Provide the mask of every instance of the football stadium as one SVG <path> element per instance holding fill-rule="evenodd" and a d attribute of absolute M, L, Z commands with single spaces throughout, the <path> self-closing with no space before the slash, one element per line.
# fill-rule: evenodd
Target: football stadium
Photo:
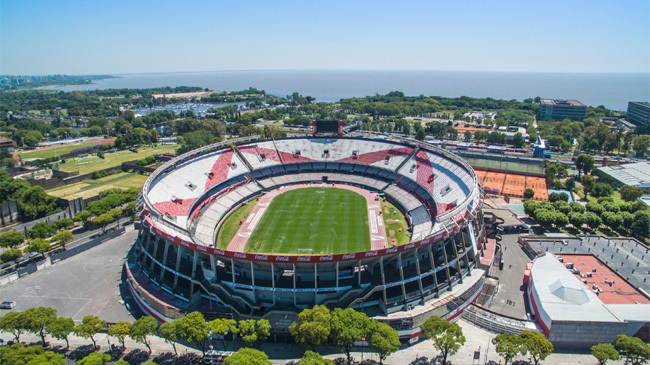
<path fill-rule="evenodd" d="M 238 319 L 269 318 L 274 335 L 286 334 L 291 323 L 302 309 L 320 305 L 355 308 L 398 329 L 403 341 L 417 341 L 419 325 L 433 314 L 451 320 L 482 291 L 486 268 L 481 266 L 485 237 L 482 212 L 482 191 L 478 177 L 464 160 L 441 148 L 407 139 L 396 141 L 335 136 L 270 139 L 252 137 L 235 139 L 203 147 L 170 160 L 150 175 L 137 202 L 141 228 L 130 259 L 125 268 L 129 287 L 141 309 L 164 322 L 198 309 L 208 318 L 227 317 Z"/>

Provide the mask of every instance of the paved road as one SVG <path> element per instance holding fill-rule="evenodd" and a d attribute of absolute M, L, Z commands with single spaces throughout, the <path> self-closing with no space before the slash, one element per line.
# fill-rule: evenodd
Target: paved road
<path fill-rule="evenodd" d="M 496 263 L 490 274 L 499 278 L 499 282 L 498 291 L 495 295 L 493 302 L 488 309 L 507 316 L 525 320 L 527 319 L 524 297 L 525 293 L 522 286 L 526 264 L 530 261 L 517 242 L 519 235 L 504 234 L 501 242 L 502 253 L 502 257 L 504 261 L 504 269 L 500 271 Z"/>

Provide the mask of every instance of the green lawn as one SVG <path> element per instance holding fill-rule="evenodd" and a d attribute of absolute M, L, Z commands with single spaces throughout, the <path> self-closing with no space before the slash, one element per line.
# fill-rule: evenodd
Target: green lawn
<path fill-rule="evenodd" d="M 142 174 L 121 172 L 119 173 L 94 180 L 93 179 L 85 180 L 81 182 L 64 186 L 46 191 L 49 195 L 62 198 L 73 199 L 80 197 L 87 198 L 98 195 L 99 192 L 112 188 L 117 188 L 126 189 L 132 187 L 141 188 L 148 177 Z"/>
<path fill-rule="evenodd" d="M 71 158 L 67 160 L 65 164 L 59 164 L 59 169 L 68 172 L 77 171 L 81 174 L 88 173 L 120 165 L 124 162 L 128 161 L 141 159 L 148 156 L 166 153 L 174 153 L 177 145 L 159 145 L 155 147 L 147 147 L 139 148 L 137 154 L 128 150 L 124 150 L 113 153 L 105 153 L 105 159 L 99 158 L 94 154 L 81 158 Z"/>
<path fill-rule="evenodd" d="M 331 188 L 305 188 L 285 192 L 274 198 L 250 237 L 245 248 L 246 252 L 281 254 L 305 254 L 298 249 L 312 249 L 314 254 L 338 254 L 371 250 L 367 211 L 367 203 L 364 197 L 348 190 Z"/>
<path fill-rule="evenodd" d="M 24 160 L 33 159 L 43 159 L 53 157 L 56 155 L 59 156 L 64 155 L 75 149 L 91 146 L 99 144 L 98 142 L 81 142 L 81 143 L 65 145 L 36 150 L 15 153 L 21 156 Z"/>
<path fill-rule="evenodd" d="M 230 242 L 234 237 L 240 227 L 239 220 L 246 220 L 249 215 L 257 203 L 257 200 L 253 200 L 238 209 L 234 213 L 230 215 L 222 225 L 218 233 L 217 238 L 217 247 L 220 249 L 226 250 Z"/>
<path fill-rule="evenodd" d="M 410 232 L 408 232 L 408 225 L 403 213 L 392 204 L 390 203 L 381 201 L 382 215 L 386 232 L 386 235 L 389 242 L 388 247 L 391 247 L 391 238 L 395 238 L 398 246 L 408 243 L 410 239 Z M 401 232 L 399 232 L 399 227 L 403 228 Z M 396 210 L 397 214 L 393 214 Z"/>

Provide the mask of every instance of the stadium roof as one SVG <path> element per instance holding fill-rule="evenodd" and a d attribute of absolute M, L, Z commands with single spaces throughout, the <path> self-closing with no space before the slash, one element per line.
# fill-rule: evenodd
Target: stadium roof
<path fill-rule="evenodd" d="M 540 303 L 538 303 L 553 321 L 583 321 L 606 322 L 620 322 L 621 320 L 608 310 L 598 296 L 577 279 L 554 255 L 548 253 L 535 259 L 531 272 L 532 283 Z"/>
<path fill-rule="evenodd" d="M 623 165 L 602 167 L 598 169 L 607 174 L 622 184 L 639 187 L 650 184 L 650 162 L 639 162 Z"/>

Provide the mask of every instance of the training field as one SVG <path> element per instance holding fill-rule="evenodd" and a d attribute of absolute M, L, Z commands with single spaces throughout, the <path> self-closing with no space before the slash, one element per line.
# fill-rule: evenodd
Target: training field
<path fill-rule="evenodd" d="M 363 196 L 348 190 L 333 188 L 313 188 L 309 187 L 284 192 L 273 199 L 249 238 L 245 248 L 245 252 L 283 254 L 307 254 L 312 253 L 298 249 L 312 249 L 314 254 L 338 254 L 371 250 L 367 206 L 367 201 Z"/>

